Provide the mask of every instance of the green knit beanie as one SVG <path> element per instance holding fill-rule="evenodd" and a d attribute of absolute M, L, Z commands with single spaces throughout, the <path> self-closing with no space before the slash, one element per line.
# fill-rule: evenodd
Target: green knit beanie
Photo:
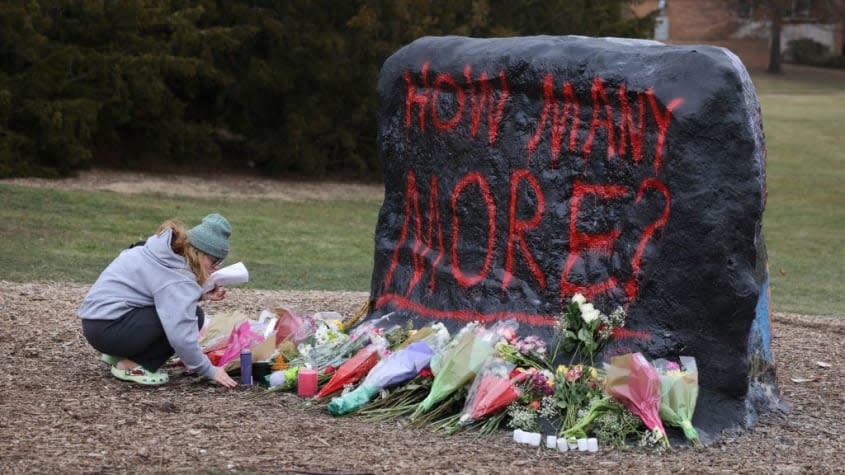
<path fill-rule="evenodd" d="M 203 218 L 202 223 L 192 228 L 188 233 L 188 240 L 195 248 L 205 253 L 218 258 L 223 259 L 228 255 L 229 249 L 229 238 L 231 234 L 231 225 L 224 217 L 216 213 L 212 213 Z"/>

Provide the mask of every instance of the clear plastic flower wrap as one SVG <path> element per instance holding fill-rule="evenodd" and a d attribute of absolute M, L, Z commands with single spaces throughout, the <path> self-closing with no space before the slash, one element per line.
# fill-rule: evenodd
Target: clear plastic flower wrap
<path fill-rule="evenodd" d="M 462 331 L 456 336 L 457 342 L 454 346 L 450 346 L 440 361 L 439 370 L 435 375 L 429 394 L 419 405 L 412 416 L 412 420 L 419 415 L 431 409 L 433 405 L 439 402 L 473 380 L 486 362 L 494 353 L 494 346 L 499 337 L 495 331 L 475 325 L 468 331 Z"/>
<path fill-rule="evenodd" d="M 459 422 L 464 425 L 480 420 L 507 407 L 519 398 L 520 392 L 511 375 L 516 366 L 500 358 L 493 358 L 488 360 L 476 376 L 470 389 Z"/>
<path fill-rule="evenodd" d="M 379 347 L 375 344 L 369 344 L 357 352 L 350 358 L 341 364 L 339 368 L 333 373 L 331 378 L 320 390 L 316 396 L 318 399 L 326 397 L 342 390 L 346 385 L 356 383 L 366 376 L 369 372 L 379 361 Z"/>
<path fill-rule="evenodd" d="M 660 417 L 666 424 L 681 428 L 686 438 L 696 447 L 700 447 L 701 443 L 697 432 L 692 424 L 692 420 L 695 410 L 699 388 L 697 367 L 695 358 L 686 356 L 680 356 L 680 364 L 663 359 L 656 359 L 653 363 L 659 375 L 661 384 L 661 400 L 659 413 Z"/>
<path fill-rule="evenodd" d="M 666 448 L 670 447 L 666 432 L 659 415 L 661 396 L 661 384 L 659 376 L 656 370 L 640 352 L 611 357 L 610 364 L 605 364 L 606 377 L 605 382 L 605 391 L 642 420 L 646 427 L 656 435 Z"/>
<path fill-rule="evenodd" d="M 356 389 L 339 397 L 333 398 L 327 407 L 329 413 L 336 416 L 347 414 L 356 410 L 371 400 L 378 392 L 387 387 L 405 382 L 415 377 L 424 368 L 428 366 L 434 352 L 425 341 L 417 341 L 407 347 L 392 354 L 385 359 L 380 360 Z"/>

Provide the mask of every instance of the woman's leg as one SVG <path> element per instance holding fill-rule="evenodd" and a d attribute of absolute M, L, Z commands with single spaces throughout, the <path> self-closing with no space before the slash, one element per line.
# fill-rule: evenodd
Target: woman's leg
<path fill-rule="evenodd" d="M 113 321 L 91 320 L 83 320 L 83 332 L 86 338 L 95 349 L 106 354 L 123 357 L 141 365 L 147 370 L 155 372 L 174 354 L 174 349 L 169 344 L 158 316 L 155 307 L 141 307 L 127 313 L 118 319 Z M 204 322 L 204 313 L 201 308 L 197 307 L 198 324 L 200 329 Z"/>

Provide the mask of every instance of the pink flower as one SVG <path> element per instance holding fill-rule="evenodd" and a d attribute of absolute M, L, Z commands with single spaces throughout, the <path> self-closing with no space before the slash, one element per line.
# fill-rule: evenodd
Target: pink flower
<path fill-rule="evenodd" d="M 576 365 L 568 370 L 565 378 L 567 382 L 573 382 L 581 378 L 583 368 L 582 365 Z"/>
<path fill-rule="evenodd" d="M 531 381 L 533 386 L 540 390 L 546 395 L 552 395 L 554 392 L 554 382 L 553 378 L 541 371 L 537 371 L 535 370 L 531 376 Z"/>
<path fill-rule="evenodd" d="M 498 329 L 498 333 L 500 337 L 504 339 L 508 342 L 513 342 L 516 338 L 516 333 L 515 328 L 503 325 Z"/>
<path fill-rule="evenodd" d="M 528 355 L 532 353 L 541 354 L 545 354 L 546 350 L 546 344 L 541 338 L 535 335 L 531 335 L 517 341 L 513 344 L 519 352 L 525 355 Z"/>

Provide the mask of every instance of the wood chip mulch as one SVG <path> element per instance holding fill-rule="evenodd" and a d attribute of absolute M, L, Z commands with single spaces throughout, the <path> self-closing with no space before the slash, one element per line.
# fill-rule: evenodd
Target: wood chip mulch
<path fill-rule="evenodd" d="M 701 451 L 681 446 L 668 453 L 631 447 L 623 450 L 603 448 L 597 453 L 561 453 L 514 444 L 508 431 L 486 439 L 467 432 L 450 437 L 407 427 L 404 422 L 370 423 L 354 416 L 335 418 L 291 393 L 276 393 L 250 401 L 244 397 L 264 390 L 256 386 L 228 390 L 171 369 L 171 383 L 160 387 L 143 387 L 114 379 L 83 338 L 76 312 L 88 286 L 52 282 L 24 283 L 0 282 L 0 473 L 346 473 L 569 473 L 842 473 L 845 462 L 843 351 L 845 319 L 775 314 L 772 322 L 779 389 L 792 411 L 765 413 L 751 430 L 721 434 L 717 441 Z M 335 311 L 352 315 L 368 297 L 361 292 L 314 292 L 231 290 L 226 301 L 204 305 L 209 314 L 237 310 L 252 316 L 270 304 L 284 304 L 302 312 Z"/>

